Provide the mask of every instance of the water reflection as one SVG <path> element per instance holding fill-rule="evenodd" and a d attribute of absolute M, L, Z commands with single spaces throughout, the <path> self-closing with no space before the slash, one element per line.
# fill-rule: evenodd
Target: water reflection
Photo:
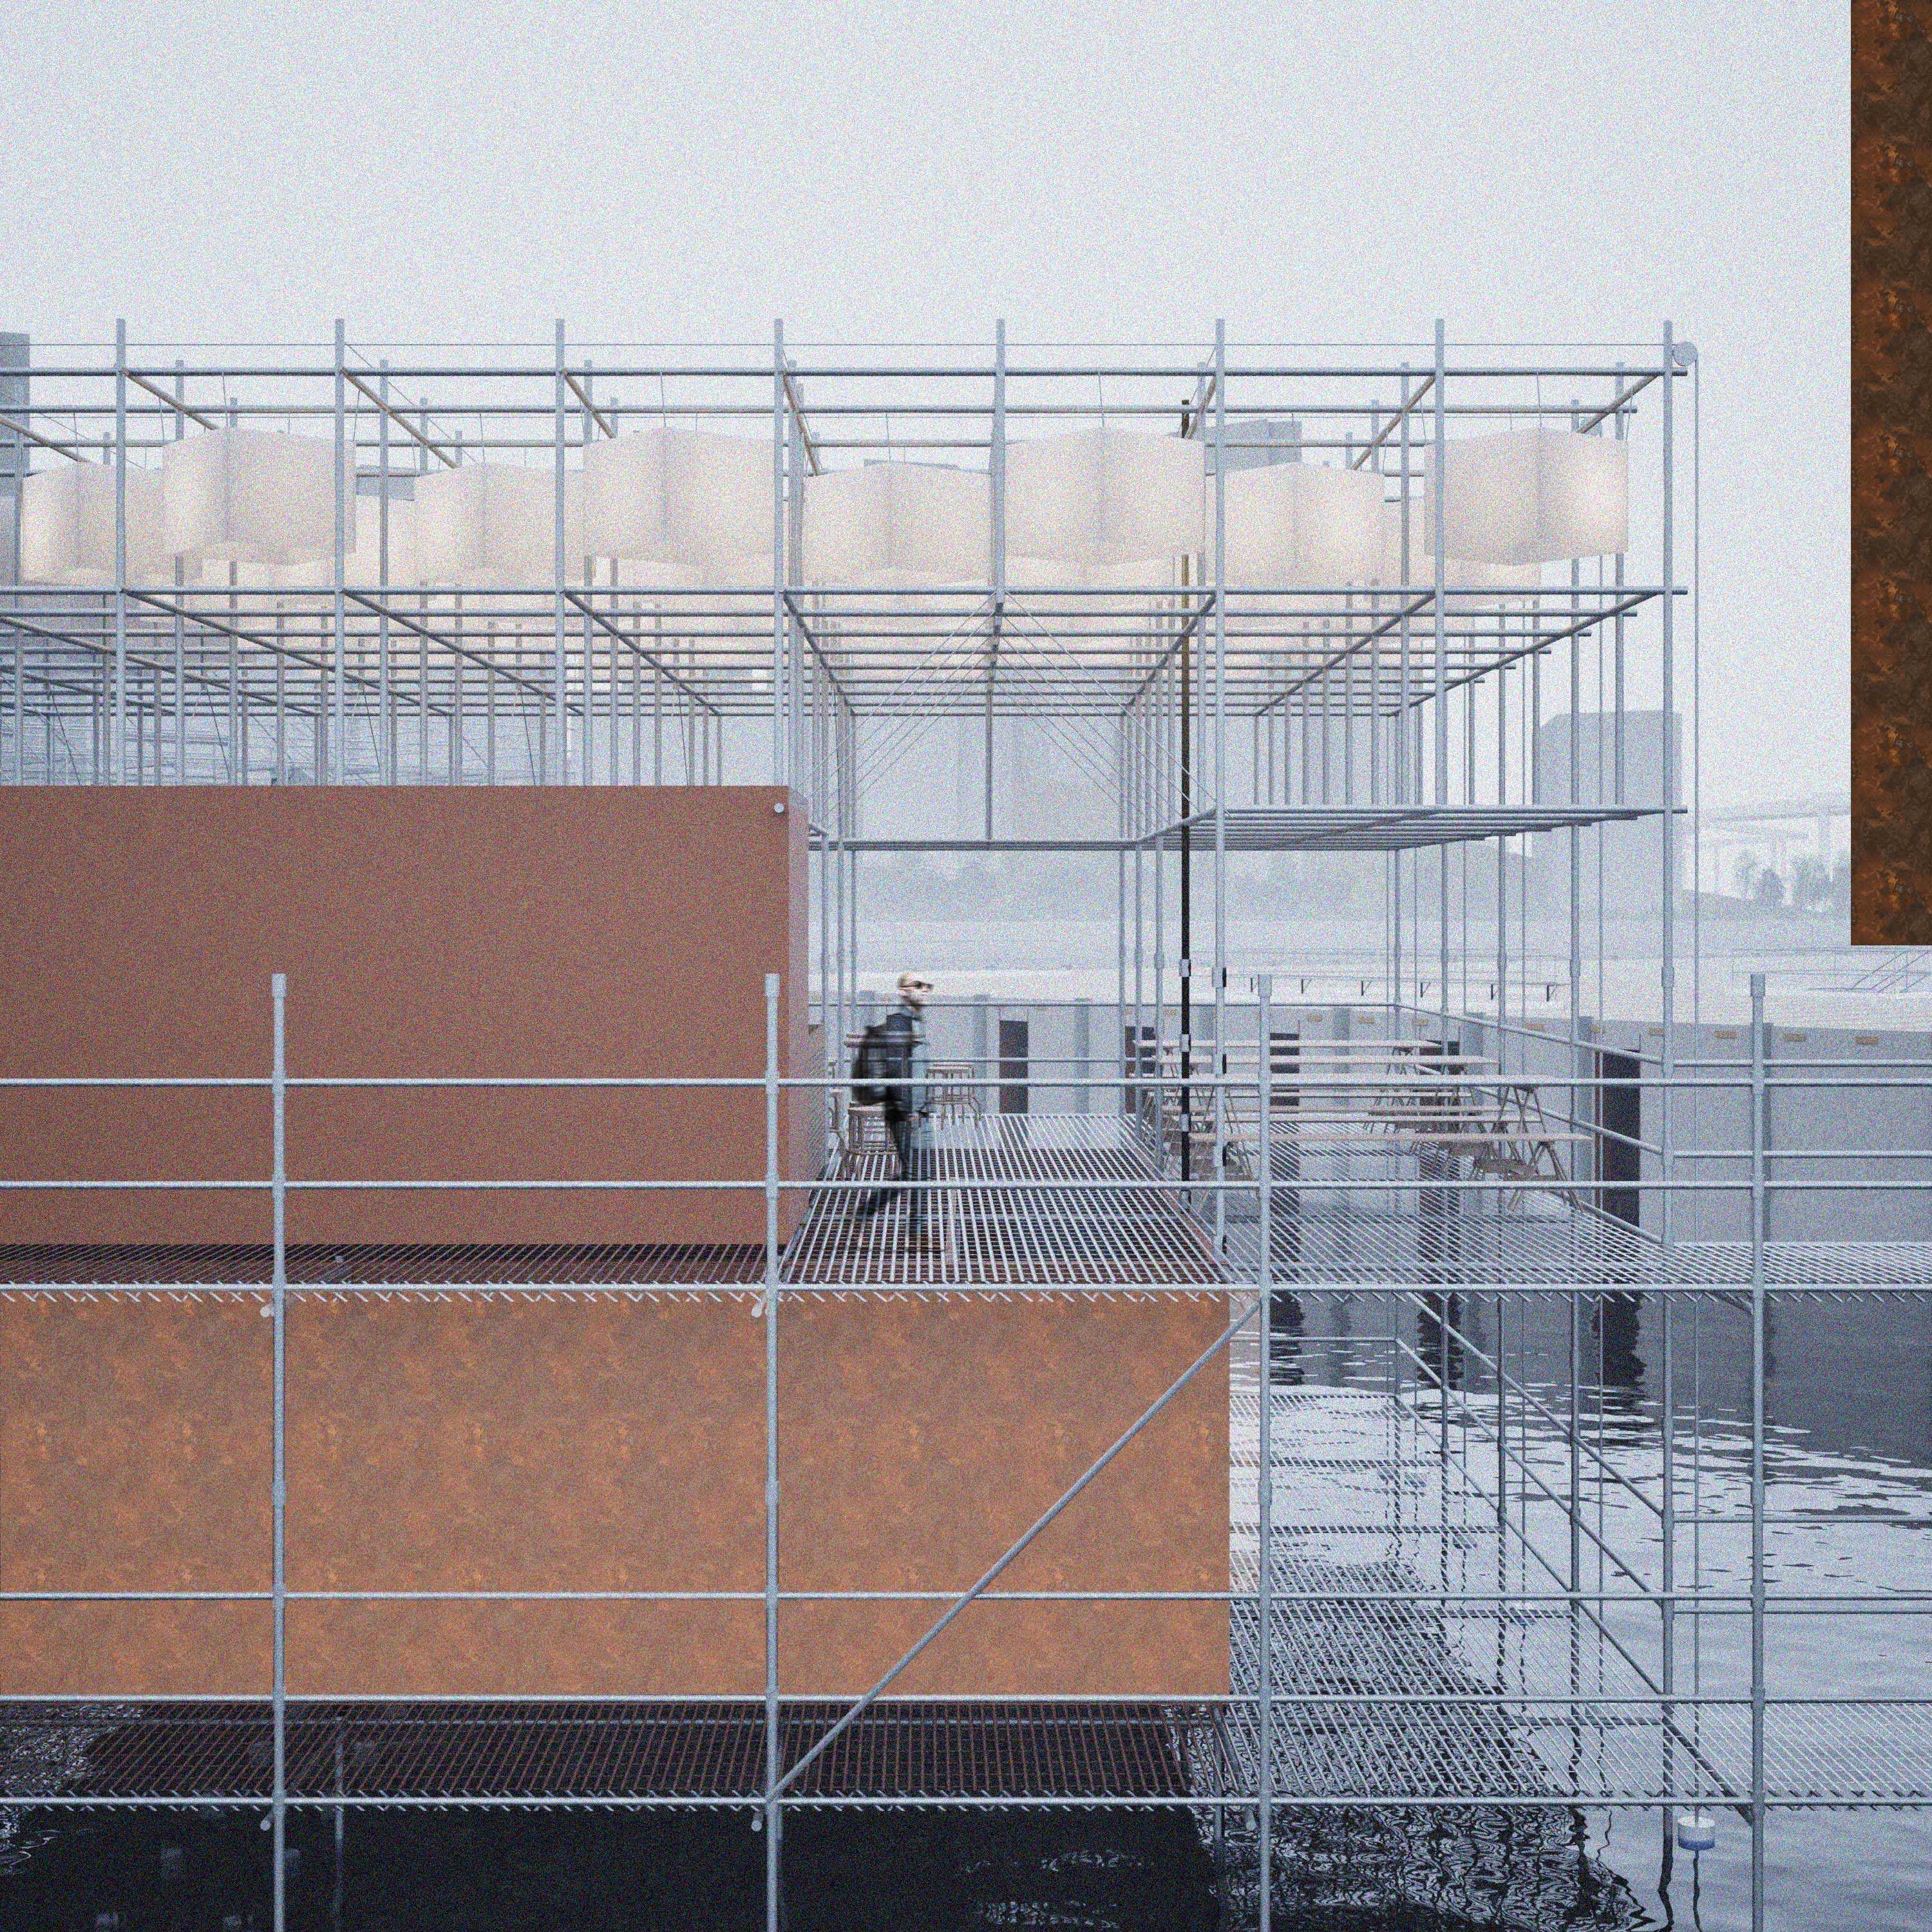
<path fill-rule="evenodd" d="M 761 1923 L 763 1841 L 740 1819 L 713 1814 L 596 1815 L 564 1811 L 544 1815 L 350 1814 L 339 1869 L 330 1820 L 309 1812 L 291 1816 L 288 1926 L 293 1932 L 655 1932 L 750 1931 Z M 975 1928 L 1078 1928 L 1082 1932 L 1221 1932 L 1254 1920 L 1252 1822 L 1238 1814 L 1220 1838 L 1183 1812 L 800 1814 L 787 1825 L 786 1932 L 955 1932 Z M 1286 1932 L 1443 1932 L 1478 1924 L 1538 1932 L 1639 1932 L 1654 1924 L 1626 1882 L 1588 1850 L 1583 1818 L 1559 1810 L 1462 1807 L 1425 1811 L 1281 1809 L 1276 1816 L 1275 1923 Z M 28 1856 L 0 1864 L 0 1922 L 9 1926 L 260 1932 L 268 1925 L 266 1836 L 250 1816 L 138 1814 L 55 1820 Z"/>
<path fill-rule="evenodd" d="M 1641 1296 L 1634 1292 L 1614 1292 L 1592 1298 L 1589 1329 L 1596 1344 L 1598 1378 L 1608 1405 L 1630 1412 L 1640 1407 L 1644 1392 L 1645 1370 L 1640 1346 Z"/>
<path fill-rule="evenodd" d="M 331 1822 L 299 1813 L 292 1828 L 291 1932 L 442 1932 L 442 1928 L 757 1927 L 763 1845 L 738 1819 L 710 1814 L 616 1817 L 562 1812 L 534 1816 L 351 1816 L 338 1916 Z M 1229 1820 L 1218 1872 L 1210 1832 L 1183 1813 L 801 1814 L 787 1829 L 788 1928 L 933 1927 L 1211 1928 L 1253 1922 L 1252 1875 L 1242 1873 L 1245 1821 Z M 1620 1932 L 1664 1924 L 1732 1927 L 1748 1885 L 1742 1828 L 1727 1814 L 1718 1852 L 1674 1874 L 1675 1920 L 1654 1904 L 1662 1840 L 1654 1812 L 1606 1821 L 1555 1808 L 1447 1807 L 1429 1812 L 1280 1810 L 1275 1923 L 1298 1932 L 1485 1926 Z M 1922 1575 L 1932 1503 L 1932 1308 L 1923 1300 L 1774 1301 L 1769 1394 L 1781 1504 L 1806 1518 L 1774 1543 L 1790 1585 Z M 0 1926 L 258 1932 L 267 1926 L 266 1839 L 249 1816 L 37 1814 L 0 1840 Z M 1385 1383 L 1391 1321 L 1415 1348 L 1408 1382 L 1484 1388 L 1500 1328 L 1511 1364 L 1546 1394 L 1566 1390 L 1572 1336 L 1562 1297 L 1498 1301 L 1478 1288 L 1440 1287 L 1414 1300 L 1276 1289 L 1266 1380 L 1278 1389 Z M 1932 1832 L 1922 1815 L 1780 1813 L 1773 1835 L 1774 1922 L 1834 1932 L 1932 1923 Z M 1670 1304 L 1681 1418 L 1702 1390 L 1704 1499 L 1712 1518 L 1736 1517 L 1743 1477 L 1750 1331 L 1737 1300 Z M 1625 1425 L 1604 1448 L 1639 1479 L 1654 1456 L 1666 1300 L 1615 1288 L 1581 1303 L 1583 1382 Z M 1931 1662 L 1921 1619 L 1782 1618 L 1774 1654 L 1784 1692 L 1917 1695 Z M 1694 1638 L 1712 1681 L 1738 1682 L 1744 1628 L 1716 1618 Z M 1706 1576 L 1735 1587 L 1741 1544 L 1710 1540 Z"/>
<path fill-rule="evenodd" d="M 1658 1924 L 1625 1880 L 1592 1853 L 1584 1816 L 1552 1808 L 1458 1806 L 1425 1809 L 1282 1809 L 1276 1813 L 1274 1923 L 1284 1932 L 1452 1932 L 1452 1928 L 1508 1928 L 1514 1932 L 1647 1932 Z M 1225 1922 L 1232 1928 L 1256 1922 L 1256 1888 L 1252 1874 L 1229 1876 Z M 1240 1849 L 1252 1853 L 1252 1838 L 1243 1834 Z"/>
<path fill-rule="evenodd" d="M 1303 1340 L 1306 1316 L 1301 1297 L 1290 1290 L 1277 1288 L 1270 1292 L 1269 1310 L 1270 1326 L 1268 1378 L 1271 1384 L 1279 1387 L 1300 1386 L 1306 1379 Z"/>
<path fill-rule="evenodd" d="M 764 1844 L 740 1815 L 587 1813 L 544 1814 L 350 1814 L 339 1877 L 331 1821 L 311 1812 L 291 1814 L 289 1932 L 748 1932 L 763 1924 Z M 1217 1932 L 1219 1904 L 1206 1845 L 1186 1813 L 798 1813 L 787 1822 L 786 1932 L 940 1932 L 974 1927 L 1075 1928 L 1108 1932 Z M 269 1924 L 267 1838 L 251 1816 L 126 1814 L 110 1819 L 70 1815 L 54 1820 L 0 1871 L 0 1924 L 10 1928 L 98 1928 L 103 1932 L 260 1932 Z"/>
<path fill-rule="evenodd" d="M 1429 1387 L 1459 1389 L 1465 1385 L 1468 1366 L 1464 1296 L 1457 1292 L 1424 1297 L 1417 1311 L 1417 1375 Z"/>

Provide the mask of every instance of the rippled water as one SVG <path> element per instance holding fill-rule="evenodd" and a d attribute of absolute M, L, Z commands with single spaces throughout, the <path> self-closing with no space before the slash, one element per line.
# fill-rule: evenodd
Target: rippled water
<path fill-rule="evenodd" d="M 763 1843 L 740 1819 L 714 1814 L 353 1814 L 347 1816 L 339 1856 L 332 1820 L 300 1813 L 292 1820 L 291 1928 L 356 1932 L 602 1932 L 602 1929 L 759 1925 Z M 1455 1807 L 1426 1813 L 1282 1810 L 1276 1924 L 1296 1932 L 1426 1932 L 1484 1926 L 1600 1932 L 1670 1925 L 1723 1928 L 1748 1924 L 1748 1832 L 1736 1814 L 1720 1814 L 1718 1850 L 1666 1866 L 1658 1814 Z M 1220 1865 L 1188 1816 L 1143 1813 L 803 1814 L 787 1828 L 788 1926 L 802 1928 L 1057 1928 L 1200 1930 L 1253 1922 L 1243 1833 L 1232 1825 Z M 1772 1573 L 1786 1588 L 1932 1587 L 1932 1306 L 1897 1302 L 1780 1304 L 1772 1319 L 1771 1403 Z M 0 1928 L 55 1932 L 250 1932 L 268 1925 L 267 1838 L 251 1816 L 16 1814 L 0 1856 Z M 1770 1924 L 1814 1932 L 1898 1932 L 1932 1926 L 1932 1820 L 1921 1814 L 1870 1810 L 1778 1813 L 1769 1839 Z M 1772 1687 L 1780 1695 L 1922 1696 L 1932 1684 L 1932 1618 L 1823 1615 L 1776 1619 Z M 1694 1351 L 1704 1400 L 1696 1478 L 1706 1512 L 1722 1517 L 1742 1502 L 1747 1466 L 1744 1331 L 1734 1311 L 1678 1325 L 1677 1359 L 1687 1373 Z M 1655 1309 L 1634 1300 L 1605 1310 L 1588 1336 L 1589 1379 L 1601 1388 L 1604 1453 L 1633 1473 L 1654 1466 L 1658 1397 Z M 1383 1373 L 1358 1343 L 1315 1335 L 1322 1317 L 1311 1308 L 1303 1335 L 1285 1336 L 1273 1370 L 1278 1384 L 1346 1386 Z M 1684 1668 L 1715 1685 L 1742 1670 L 1744 1619 L 1707 1618 L 1684 1640 Z M 1553 1391 L 1568 1346 L 1554 1303 L 1532 1315 L 1528 1341 L 1532 1378 Z M 1737 1582 L 1748 1573 L 1742 1536 L 1713 1525 L 1697 1552 L 1706 1580 Z M 1619 1503 L 1611 1500 L 1602 1522 L 1614 1540 Z"/>
<path fill-rule="evenodd" d="M 1768 1328 L 1766 1574 L 1774 1592 L 1932 1590 L 1932 1298 L 1773 1300 Z M 1699 1858 L 1666 1855 L 1656 1811 L 1565 1814 L 1579 1856 L 1568 1898 L 1561 1864 L 1515 1825 L 1510 1864 L 1534 1876 L 1529 1892 L 1488 1917 L 1479 1905 L 1451 1922 L 1515 1926 L 1747 1927 L 1750 1922 L 1749 1830 L 1742 1816 L 1719 1809 L 1718 1848 Z M 1774 1810 L 1767 1838 L 1767 1922 L 1812 1932 L 1919 1932 L 1932 1925 L 1932 1813 L 1866 1808 Z M 1718 1520 L 1682 1532 L 1679 1561 L 1713 1589 L 1743 1592 L 1748 1585 L 1749 1333 L 1742 1306 L 1706 1301 L 1694 1316 L 1682 1302 L 1676 1322 L 1681 1510 Z M 1932 1696 L 1932 1617 L 1921 1613 L 1776 1613 L 1768 1629 L 1768 1683 L 1774 1697 Z M 1660 1436 L 1661 1354 L 1656 1300 L 1628 1297 L 1599 1303 L 1582 1336 L 1589 1431 L 1612 1468 L 1654 1483 Z M 1382 1358 L 1351 1340 L 1311 1306 L 1304 1333 L 1280 1336 L 1272 1379 L 1302 1387 L 1371 1383 L 1386 1372 Z M 1731 1615 L 1679 1624 L 1679 1682 L 1730 1694 L 1748 1687 L 1748 1619 Z M 1524 1312 L 1527 1379 L 1555 1408 L 1567 1400 L 1568 1315 L 1556 1300 L 1530 1302 Z M 1368 1879 L 1397 1912 L 1429 1895 L 1407 1860 L 1382 1846 L 1367 1854 Z M 1647 1527 L 1640 1506 L 1613 1488 L 1588 1519 L 1614 1546 L 1640 1548 Z M 1492 1861 L 1486 1844 L 1502 1813 L 1478 1814 L 1438 1852 L 1445 1870 Z M 1903 1714 L 1892 1728 L 1922 1789 L 1932 1784 L 1932 1724 Z M 1532 1424 L 1527 1432 L 1530 1463 L 1561 1490 L 1568 1450 L 1554 1430 Z M 1353 1925 L 1336 1885 L 1321 1891 L 1321 1907 L 1288 1922 L 1310 1928 Z M 1494 1347 L 1492 1307 L 1477 1300 L 1458 1310 L 1457 1324 L 1479 1347 Z M 1655 1630 L 1654 1616 L 1634 1610 L 1606 1618 L 1612 1630 L 1635 1640 Z M 1452 1387 L 1468 1365 L 1451 1363 Z"/>

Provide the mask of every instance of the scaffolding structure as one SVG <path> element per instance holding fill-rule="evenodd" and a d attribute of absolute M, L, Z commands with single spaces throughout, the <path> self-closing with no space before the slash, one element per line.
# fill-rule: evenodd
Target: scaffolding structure
<path fill-rule="evenodd" d="M 1695 527 L 1680 510 L 1695 355 L 1676 340 L 1528 358 L 1435 339 L 1409 352 L 1212 344 L 1171 350 L 792 347 L 672 353 L 571 342 L 560 324 L 550 352 L 351 344 L 190 355 L 130 343 L 38 364 L 0 421 L 16 469 L 100 463 L 116 478 L 112 581 L 0 590 L 0 780 L 20 784 L 784 784 L 809 808 L 822 1067 L 782 1074 L 772 982 L 763 1076 L 766 1129 L 765 1207 L 762 1246 L 680 1252 L 298 1250 L 286 1242 L 286 1098 L 317 1077 L 287 1063 L 278 978 L 274 1064 L 256 1076 L 276 1121 L 273 1240 L 262 1249 L 22 1251 L 6 1258 L 0 1294 L 251 1298 L 274 1319 L 274 1546 L 256 1590 L 137 1594 L 260 1604 L 274 1620 L 274 1681 L 248 1702 L 14 1701 L 7 1802 L 51 1808 L 217 1805 L 264 1813 L 280 1932 L 290 1813 L 380 1807 L 728 1807 L 764 1832 L 766 1927 L 782 1922 L 785 1816 L 804 1808 L 1156 1806 L 1187 1811 L 1214 1851 L 1230 1906 L 1268 1928 L 1314 1814 L 1600 1810 L 1661 1815 L 1664 1869 L 1733 1815 L 1749 1836 L 1750 1923 L 1766 1924 L 1767 1840 L 1786 1811 L 1932 1804 L 1932 1698 L 1779 1694 L 1776 1647 L 1789 1618 L 1883 1619 L 1920 1640 L 1932 1594 L 1886 1576 L 1809 1586 L 1784 1576 L 1765 1358 L 1778 1300 L 1932 1294 L 1932 1243 L 1778 1240 L 1775 1201 L 1798 1185 L 1766 1132 L 1771 1097 L 1848 1084 L 1834 1062 L 1769 1057 L 1760 980 L 1744 1061 L 1682 1050 L 1698 944 L 1682 908 L 1679 823 L 1695 809 L 1670 752 L 1646 775 L 1624 754 L 1639 705 L 1676 717 L 1695 672 Z M 763 1323 L 766 1394 L 764 1587 L 707 1595 L 763 1607 L 764 1694 L 752 1702 L 325 1702 L 288 1695 L 283 1639 L 292 1600 L 428 1594 L 292 1590 L 284 1543 L 286 1314 L 296 1298 L 360 1294 L 738 1297 Z M 777 1372 L 794 1296 L 1208 1295 L 1227 1316 L 1217 1342 L 966 1591 L 868 1593 L 926 1602 L 927 1631 L 863 1698 L 801 1701 L 780 1681 L 778 1630 L 791 1592 L 779 1567 Z M 845 1100 L 844 1058 L 861 1016 L 860 879 L 872 854 L 1080 854 L 1113 874 L 1115 987 L 1078 1058 L 1007 1068 L 987 1041 L 949 1040 L 962 1094 L 922 1176 L 935 1238 L 910 1247 L 895 1215 L 855 1212 L 888 1171 Z M 899 1677 L 971 1603 L 1009 1596 L 1007 1570 L 1184 1387 L 1226 1377 L 1234 1442 L 1227 1583 L 1232 1687 L 1226 1699 L 953 1703 L 895 1696 Z M 759 436 L 771 461 L 769 568 L 675 584 L 568 554 L 566 484 L 597 441 L 673 421 Z M 130 578 L 127 478 L 188 434 L 238 424 L 315 431 L 334 444 L 334 555 L 292 572 L 174 562 L 166 584 Z M 1192 553 L 1052 576 L 1006 554 L 1007 453 L 1030 435 L 1119 422 L 1201 446 L 1205 537 Z M 1627 550 L 1484 582 L 1444 553 L 1439 478 L 1460 435 L 1544 426 L 1626 446 L 1635 532 Z M 807 480 L 872 461 L 912 460 L 985 478 L 988 553 L 970 582 L 808 580 L 802 556 Z M 1252 971 L 1230 941 L 1243 854 L 1354 854 L 1382 904 L 1381 983 L 1337 1028 Z M 1225 493 L 1244 465 L 1291 460 L 1378 477 L 1402 541 L 1395 582 L 1231 581 Z M 542 470 L 554 490 L 549 577 L 437 586 L 387 580 L 389 518 L 422 476 L 480 460 Z M 1604 1048 L 1604 838 L 1616 826 L 1650 834 L 1655 1051 Z M 878 776 L 939 723 L 980 747 L 973 821 L 943 832 L 875 822 Z M 1028 732 L 1103 801 L 1112 832 L 1052 824 L 996 786 L 998 737 Z M 1532 1029 L 1526 1013 L 1529 843 L 1558 855 L 1568 1022 Z M 1601 1361 L 1641 1307 L 1660 1358 L 1654 1432 L 1614 1427 Z M 781 1180 L 778 1114 L 788 1088 L 830 1096 L 823 1172 Z M 1924 1148 L 1862 1148 L 1834 1191 L 1909 1197 Z M 1706 1362 L 1721 1339 L 1746 1364 L 1736 1414 Z M 1932 1066 L 1861 1067 L 1860 1084 L 1924 1090 Z M 374 573 L 352 563 L 351 503 L 377 529 Z M 1555 782 L 1538 748 L 1567 716 L 1570 752 Z M 1700 1138 L 1720 1102 L 1738 1110 L 1742 1138 Z M 100 1599 L 115 1592 L 4 1590 L 6 1602 Z M 799 1232 L 780 1240 L 784 1191 L 808 1192 Z"/>

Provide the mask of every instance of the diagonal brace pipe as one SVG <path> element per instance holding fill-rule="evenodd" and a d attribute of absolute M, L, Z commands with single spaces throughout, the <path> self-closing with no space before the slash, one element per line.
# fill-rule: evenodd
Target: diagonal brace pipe
<path fill-rule="evenodd" d="M 778 1797 L 842 1735 L 861 1718 L 891 1685 L 1073 1502 L 1259 1312 L 1259 1298 L 1248 1304 L 1228 1325 L 1041 1516 L 987 1570 L 772 1787 L 770 1796 Z"/>

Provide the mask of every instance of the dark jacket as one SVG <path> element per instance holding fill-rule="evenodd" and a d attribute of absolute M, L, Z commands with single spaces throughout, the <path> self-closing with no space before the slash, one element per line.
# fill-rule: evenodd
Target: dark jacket
<path fill-rule="evenodd" d="M 924 1114 L 928 1108 L 926 1044 L 922 1022 L 903 1005 L 895 1009 L 882 1023 L 886 1049 L 885 1075 L 892 1084 L 884 1089 L 884 1109 L 887 1116 L 908 1118 Z"/>

